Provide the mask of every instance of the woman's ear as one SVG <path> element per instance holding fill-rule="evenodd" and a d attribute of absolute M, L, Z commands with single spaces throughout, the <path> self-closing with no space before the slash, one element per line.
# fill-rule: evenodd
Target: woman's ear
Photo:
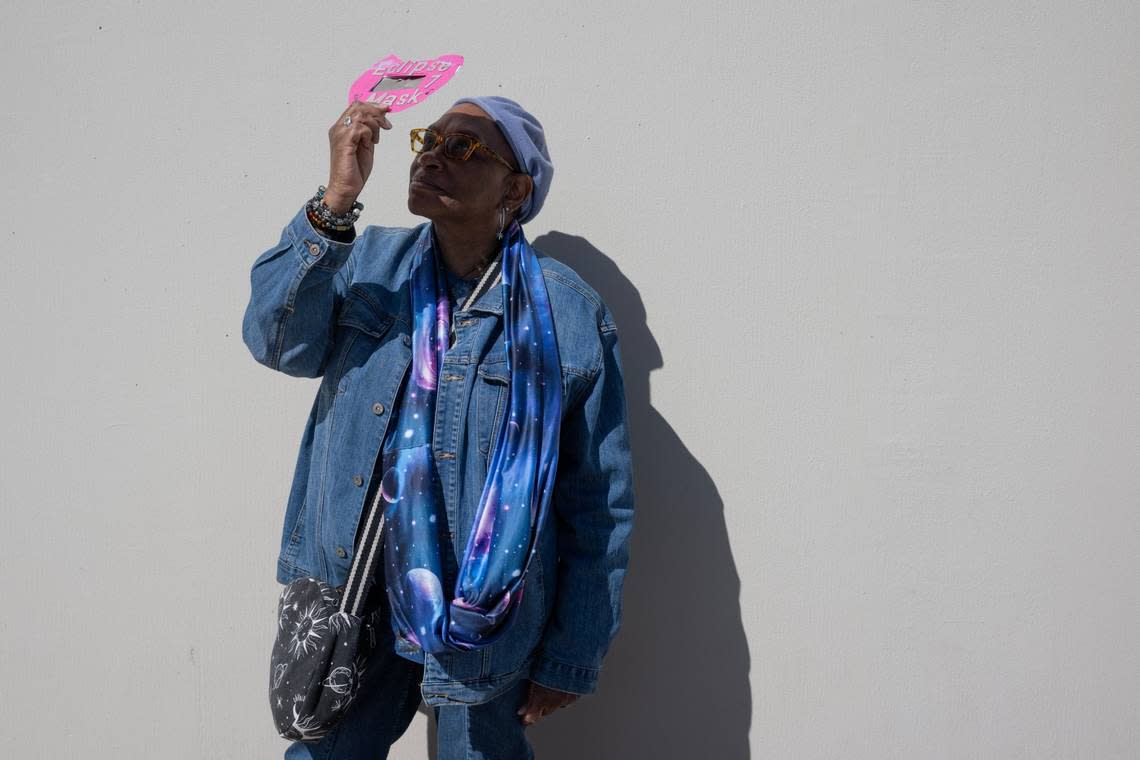
<path fill-rule="evenodd" d="M 517 217 L 526 201 L 533 189 L 533 180 L 529 175 L 518 173 L 510 175 L 510 186 L 505 202 L 513 209 L 512 214 Z"/>

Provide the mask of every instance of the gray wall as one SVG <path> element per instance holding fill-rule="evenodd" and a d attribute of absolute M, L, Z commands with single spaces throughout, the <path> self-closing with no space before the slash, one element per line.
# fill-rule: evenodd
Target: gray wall
<path fill-rule="evenodd" d="M 441 94 L 392 118 L 363 198 L 366 223 L 417 224 L 406 209 L 407 129 L 429 123 L 460 95 L 505 94 L 529 106 L 545 124 L 558 172 L 546 208 L 527 229 L 533 242 L 581 271 L 612 305 L 623 341 L 640 499 L 623 625 L 596 693 L 529 730 L 542 758 L 1122 758 L 1136 753 L 1140 639 L 1138 317 L 1140 213 L 1140 11 L 1135 3 L 816 3 L 680 5 L 580 2 L 547 6 L 507 0 L 501 3 L 179 3 L 13 4 L 0 27 L 5 274 L 0 283 L 4 371 L 0 554 L 5 592 L 0 628 L 0 756 L 26 758 L 279 758 L 265 695 L 277 591 L 273 570 L 289 475 L 316 382 L 285 377 L 254 363 L 240 339 L 250 266 L 327 174 L 327 134 L 356 75 L 381 55 L 465 54 L 468 64 Z M 392 757 L 420 758 L 433 743 L 422 712 Z"/>

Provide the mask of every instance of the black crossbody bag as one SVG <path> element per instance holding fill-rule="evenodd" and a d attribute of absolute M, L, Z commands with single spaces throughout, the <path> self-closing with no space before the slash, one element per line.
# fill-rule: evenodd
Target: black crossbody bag
<path fill-rule="evenodd" d="M 282 738 L 306 742 L 318 742 L 341 719 L 356 695 L 370 655 L 377 643 L 379 626 L 390 626 L 385 605 L 379 605 L 370 613 L 364 613 L 364 604 L 374 583 L 375 568 L 379 561 L 382 534 L 385 520 L 380 506 L 382 489 L 377 488 L 365 527 L 360 536 L 346 585 L 335 588 L 315 577 L 300 577 L 286 585 L 279 598 L 277 617 L 278 627 L 271 655 L 269 699 L 276 729 Z"/>

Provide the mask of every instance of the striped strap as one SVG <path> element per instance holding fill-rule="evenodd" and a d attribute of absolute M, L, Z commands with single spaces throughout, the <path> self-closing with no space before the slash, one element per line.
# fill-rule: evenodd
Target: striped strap
<path fill-rule="evenodd" d="M 374 576 L 376 564 L 379 559 L 379 548 L 385 521 L 384 511 L 381 507 L 382 486 L 378 483 L 375 494 L 350 572 L 341 602 L 341 612 L 347 612 L 355 616 L 359 616 Z"/>

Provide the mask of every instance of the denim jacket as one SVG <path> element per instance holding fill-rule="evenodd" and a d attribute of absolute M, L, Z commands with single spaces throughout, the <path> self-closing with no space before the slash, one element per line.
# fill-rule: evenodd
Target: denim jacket
<path fill-rule="evenodd" d="M 340 243 L 315 231 L 302 207 L 285 227 L 277 244 L 257 257 L 251 269 L 251 296 L 242 321 L 242 339 L 258 363 L 291 376 L 322 379 L 304 428 L 284 516 L 276 577 L 281 584 L 309 574 L 339 586 L 346 582 L 360 520 L 400 384 L 411 363 L 410 275 L 415 242 L 432 232 L 430 221 L 411 228 L 372 226 Z M 400 636 L 395 650 L 424 663 L 423 698 L 429 705 L 484 702 L 501 692 L 522 675 L 551 688 L 582 694 L 594 693 L 604 656 L 620 625 L 622 588 L 628 560 L 634 496 L 624 388 L 615 322 L 599 295 L 568 266 L 539 252 L 556 328 L 563 383 L 563 410 L 557 475 L 550 508 L 513 625 L 498 640 L 481 650 L 425 653 Z M 448 523 L 450 546 L 444 545 L 444 589 L 453 589 L 505 408 L 508 377 L 501 288 L 496 285 L 466 311 L 455 310 L 456 337 L 441 368 L 432 445 Z"/>

